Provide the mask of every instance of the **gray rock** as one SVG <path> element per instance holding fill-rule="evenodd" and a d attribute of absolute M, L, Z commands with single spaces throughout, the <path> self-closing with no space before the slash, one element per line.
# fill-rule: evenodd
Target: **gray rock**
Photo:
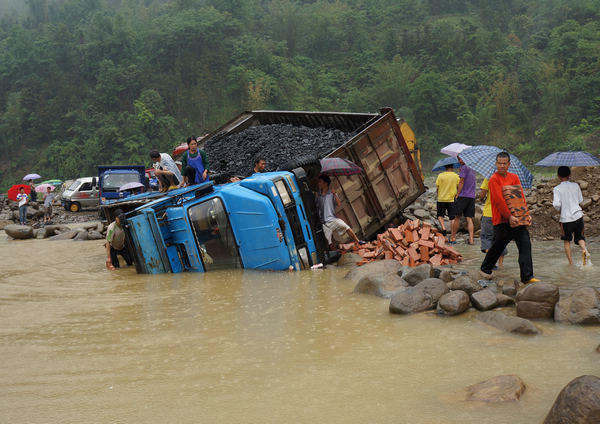
<path fill-rule="evenodd" d="M 482 290 L 482 287 L 476 282 L 472 280 L 470 276 L 466 275 L 463 275 L 458 277 L 452 281 L 448 284 L 450 290 L 461 290 L 467 293 L 469 296 L 476 292 Z"/>
<path fill-rule="evenodd" d="M 497 299 L 497 303 L 496 307 L 503 307 L 515 304 L 515 300 L 511 297 L 504 294 L 498 293 L 496 295 Z"/>
<path fill-rule="evenodd" d="M 494 290 L 486 288 L 471 295 L 471 301 L 474 307 L 481 311 L 486 311 L 494 308 L 498 304 L 497 296 Z"/>
<path fill-rule="evenodd" d="M 433 277 L 438 278 L 442 280 L 447 283 L 453 280 L 459 276 L 460 274 L 456 271 L 452 269 L 447 268 L 443 269 L 435 268 Z"/>
<path fill-rule="evenodd" d="M 518 293 L 519 283 L 515 280 L 500 280 L 498 285 L 502 286 L 502 293 L 508 296 L 514 296 Z"/>
<path fill-rule="evenodd" d="M 88 240 L 99 240 L 104 238 L 102 234 L 100 232 L 93 230 L 92 230 L 88 232 Z"/>
<path fill-rule="evenodd" d="M 496 403 L 505 402 L 518 401 L 526 389 L 524 382 L 517 375 L 506 375 L 502 376 L 497 376 L 482 382 L 469 386 L 465 390 L 466 400 Z"/>
<path fill-rule="evenodd" d="M 355 253 L 350 252 L 348 253 L 344 253 L 337 262 L 336 265 L 342 267 L 353 266 L 357 266 L 357 262 L 361 261 L 363 258 L 359 255 Z"/>
<path fill-rule="evenodd" d="M 516 304 L 516 308 L 517 316 L 528 319 L 552 319 L 554 311 L 554 305 L 546 303 L 539 302 L 525 301 L 517 301 Z"/>
<path fill-rule="evenodd" d="M 569 296 L 562 296 L 559 301 L 555 306 L 554 313 L 554 318 L 556 322 L 575 324 L 596 325 L 600 324 L 600 289 L 585 287 L 576 290 Z"/>
<path fill-rule="evenodd" d="M 593 202 L 591 198 L 585 198 L 580 204 L 581 208 L 585 210 L 586 209 L 587 209 L 591 206 Z"/>
<path fill-rule="evenodd" d="M 470 300 L 469 295 L 465 292 L 461 290 L 454 290 L 442 295 L 438 302 L 437 307 L 437 313 L 441 315 L 446 315 L 451 316 L 459 314 L 467 310 L 470 304 Z"/>
<path fill-rule="evenodd" d="M 12 224 L 5 226 L 4 230 L 6 234 L 15 239 L 30 239 L 34 237 L 33 229 L 31 226 L 15 224 Z"/>
<path fill-rule="evenodd" d="M 546 303 L 554 305 L 559 299 L 559 288 L 553 284 L 544 282 L 539 282 L 527 285 L 517 293 L 516 301 L 528 301 Z"/>
<path fill-rule="evenodd" d="M 78 231 L 79 230 L 69 230 L 71 231 L 64 232 L 54 236 L 53 236 L 47 239 L 53 241 L 64 240 L 72 239 L 77 235 Z"/>
<path fill-rule="evenodd" d="M 520 334 L 538 334 L 542 332 L 530 321 L 520 317 L 508 316 L 498 311 L 486 311 L 478 315 L 478 319 L 486 324 L 511 333 Z"/>
<path fill-rule="evenodd" d="M 542 424 L 589 424 L 600 423 L 600 378 L 596 376 L 585 375 L 576 378 L 570 382 L 562 389 Z"/>
<path fill-rule="evenodd" d="M 389 309 L 391 313 L 408 314 L 425 311 L 435 308 L 438 301 L 442 295 L 448 292 L 448 288 L 442 280 L 434 278 L 428 278 L 413 287 L 409 287 L 402 291 L 394 295 L 391 299 Z"/>
<path fill-rule="evenodd" d="M 383 260 L 371 262 L 351 270 L 346 274 L 345 279 L 349 279 L 353 280 L 358 281 L 363 277 L 367 275 L 374 274 L 396 274 L 403 269 L 403 267 L 400 262 L 393 259 Z"/>
<path fill-rule="evenodd" d="M 390 298 L 397 293 L 405 289 L 408 285 L 402 278 L 394 274 L 375 274 L 363 277 L 354 288 L 354 293 L 369 294 L 384 298 Z"/>
<path fill-rule="evenodd" d="M 88 240 L 88 232 L 85 230 L 79 230 L 76 235 L 73 239 L 75 241 L 83 241 Z"/>
<path fill-rule="evenodd" d="M 0 219 L 0 230 L 4 230 L 7 225 L 13 225 L 14 223 L 12 219 L 8 218 L 4 219 Z"/>
<path fill-rule="evenodd" d="M 422 264 L 412 269 L 407 272 L 403 272 L 402 278 L 411 286 L 415 286 L 422 281 L 429 278 L 433 275 L 433 270 L 431 264 Z"/>
<path fill-rule="evenodd" d="M 414 209 L 416 210 L 412 213 L 418 218 L 421 219 L 425 219 L 430 217 L 430 214 L 427 210 L 423 209 Z"/>

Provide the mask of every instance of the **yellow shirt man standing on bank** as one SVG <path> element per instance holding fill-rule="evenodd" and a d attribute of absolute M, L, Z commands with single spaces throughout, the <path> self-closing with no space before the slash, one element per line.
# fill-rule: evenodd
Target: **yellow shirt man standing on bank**
<path fill-rule="evenodd" d="M 458 185 L 460 180 L 459 176 L 453 170 L 453 165 L 446 165 L 445 171 L 439 174 L 436 180 L 437 194 L 437 217 L 443 234 L 446 235 L 446 230 L 444 220 L 444 216 L 447 215 L 451 222 L 455 217 L 453 207 Z"/>

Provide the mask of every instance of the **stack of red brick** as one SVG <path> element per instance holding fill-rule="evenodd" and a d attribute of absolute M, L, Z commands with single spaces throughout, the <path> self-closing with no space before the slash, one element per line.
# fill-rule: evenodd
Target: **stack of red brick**
<path fill-rule="evenodd" d="M 436 266 L 456 263 L 462 260 L 462 255 L 450 246 L 446 245 L 446 239 L 440 232 L 429 224 L 416 219 L 407 221 L 397 228 L 391 228 L 377 235 L 377 239 L 373 241 L 360 246 L 356 243 L 343 244 L 339 246 L 342 253 L 353 252 L 364 258 L 356 264 L 360 265 L 380 259 L 395 259 L 399 261 L 405 266 L 415 266 L 426 263 Z"/>

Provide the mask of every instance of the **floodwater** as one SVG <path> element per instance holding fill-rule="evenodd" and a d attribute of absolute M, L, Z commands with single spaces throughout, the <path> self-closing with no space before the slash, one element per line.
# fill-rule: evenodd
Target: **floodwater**
<path fill-rule="evenodd" d="M 475 313 L 444 319 L 432 313 L 402 316 L 388 314 L 389 301 L 371 296 L 351 294 L 355 283 L 342 278 L 347 271 L 335 268 L 292 273 L 239 271 L 153 276 L 137 275 L 132 267 L 109 273 L 105 268 L 102 241 L 10 241 L 0 232 L 0 323 L 0 422 L 15 423 L 168 423 L 507 423 L 541 423 L 561 389 L 573 378 L 586 374 L 600 375 L 599 354 L 594 350 L 600 342 L 598 327 L 576 327 L 538 321 L 544 335 L 534 337 L 514 336 L 478 322 Z M 556 283 L 563 289 L 600 285 L 600 267 L 567 267 L 560 241 L 533 244 L 536 276 Z M 517 374 L 528 386 L 519 403 L 489 404 L 460 401 L 456 393 L 466 386 L 502 374 Z M 461 244 L 456 247 L 467 256 L 463 267 L 476 268 L 482 257 L 477 248 Z M 518 276 L 514 246 L 501 275 Z M 593 243 L 590 250 L 600 263 L 600 251 Z"/>

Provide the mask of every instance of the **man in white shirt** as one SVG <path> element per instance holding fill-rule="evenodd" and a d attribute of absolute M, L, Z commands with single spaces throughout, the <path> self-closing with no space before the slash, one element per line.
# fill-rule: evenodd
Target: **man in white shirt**
<path fill-rule="evenodd" d="M 155 170 L 154 172 L 159 182 L 160 191 L 166 191 L 171 188 L 175 188 L 180 185 L 183 180 L 180 171 L 172 157 L 167 153 L 161 153 L 156 150 L 152 150 L 150 153 L 150 157 L 153 163 Z"/>
<path fill-rule="evenodd" d="M 560 213 L 560 223 L 562 231 L 561 239 L 564 241 L 564 247 L 566 255 L 570 265 L 573 263 L 571 252 L 570 241 L 574 238 L 574 242 L 579 245 L 582 251 L 582 257 L 583 265 L 587 264 L 590 255 L 586 248 L 584 233 L 583 212 L 580 204 L 583 200 L 581 189 L 577 183 L 568 181 L 571 173 L 569 166 L 560 166 L 558 169 L 558 177 L 561 183 L 553 189 L 553 205 Z"/>

